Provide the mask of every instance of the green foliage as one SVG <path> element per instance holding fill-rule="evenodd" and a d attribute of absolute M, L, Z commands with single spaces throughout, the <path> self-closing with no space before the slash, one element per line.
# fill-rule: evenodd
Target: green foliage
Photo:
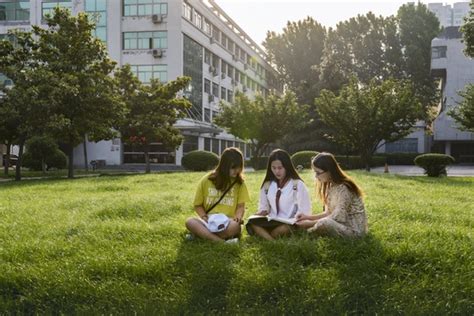
<path fill-rule="evenodd" d="M 321 62 L 326 34 L 326 28 L 310 17 L 298 22 L 288 22 L 281 34 L 269 31 L 263 44 L 269 57 L 269 61 L 276 65 L 281 81 L 288 85 L 290 90 L 296 93 L 299 103 L 304 104 L 311 104 L 316 96 L 319 94 L 319 74 L 318 67 Z"/>
<path fill-rule="evenodd" d="M 49 137 L 45 136 L 34 136 L 27 141 L 26 145 L 27 151 L 24 155 L 23 165 L 33 170 L 41 170 L 45 171 L 52 167 L 60 169 L 66 167 L 66 160 L 62 160 L 66 156 L 59 149 L 57 144 L 54 140 Z"/>
<path fill-rule="evenodd" d="M 415 164 L 423 168 L 426 174 L 430 177 L 438 177 L 442 175 L 447 175 L 446 169 L 446 165 L 447 166 L 455 162 L 455 159 L 451 156 L 443 154 L 423 154 L 415 157 Z"/>
<path fill-rule="evenodd" d="M 269 157 L 267 156 L 261 156 L 259 157 L 252 157 L 250 160 L 250 164 L 254 169 L 255 170 L 264 170 L 267 168 L 268 160 Z"/>
<path fill-rule="evenodd" d="M 431 41 L 441 32 L 439 21 L 435 15 L 429 10 L 425 4 L 418 2 L 405 4 L 400 7 L 397 14 L 400 41 L 404 55 L 403 69 L 403 78 L 411 80 L 414 86 L 416 96 L 420 101 L 424 109 L 425 117 L 423 118 L 427 121 L 432 120 L 431 109 L 437 105 L 439 99 L 438 84 L 430 74 L 431 66 Z"/>
<path fill-rule="evenodd" d="M 291 237 L 269 242 L 250 237 L 245 232 L 239 244 L 233 245 L 184 240 L 186 218 L 193 216 L 192 201 L 196 185 L 204 173 L 181 173 L 85 178 L 74 180 L 39 180 L 20 183 L 0 183 L 1 216 L 0 309 L 4 314 L 52 314 L 229 315 L 334 315 L 398 315 L 403 314 L 426 315 L 472 315 L 473 279 L 468 277 L 472 271 L 472 214 L 474 178 L 460 178 L 448 177 L 439 179 L 370 174 L 358 171 L 349 173 L 364 190 L 369 220 L 370 235 L 357 241 L 334 238 L 312 238 L 300 232 Z M 257 209 L 259 192 L 264 171 L 245 174 L 251 200 L 247 205 L 246 218 Z M 310 193 L 313 212 L 319 212 L 322 206 L 314 193 L 314 173 L 303 171 L 301 175 Z"/>
<path fill-rule="evenodd" d="M 345 170 L 358 169 L 362 169 L 366 168 L 366 162 L 361 159 L 361 157 L 357 156 L 347 156 L 337 155 L 335 157 L 338 163 L 341 167 L 341 168 Z M 386 161 L 385 157 L 373 156 L 370 161 L 369 165 L 370 167 L 374 167 L 383 166 L 384 165 Z"/>
<path fill-rule="evenodd" d="M 390 165 L 414 165 L 414 159 L 420 154 L 418 153 L 384 153 L 382 154 L 377 154 L 373 157 L 382 157 L 386 159 L 386 163 Z"/>
<path fill-rule="evenodd" d="M 299 165 L 303 166 L 303 168 L 307 169 L 311 169 L 311 160 L 320 152 L 314 151 L 302 151 L 294 153 L 291 157 L 292 162 L 295 167 Z"/>
<path fill-rule="evenodd" d="M 453 117 L 460 126 L 459 126 L 461 130 L 469 131 L 474 132 L 474 83 L 466 86 L 465 90 L 459 93 L 462 98 L 463 98 L 459 105 L 460 106 L 455 107 L 448 112 L 449 115 Z"/>
<path fill-rule="evenodd" d="M 474 57 L 474 2 L 470 1 L 470 10 L 469 15 L 464 18 L 464 22 L 461 28 L 461 32 L 463 33 L 463 43 L 465 44 L 465 48 L 464 51 L 467 56 Z"/>
<path fill-rule="evenodd" d="M 303 125 L 305 121 L 305 106 L 297 105 L 295 95 L 289 92 L 282 96 L 271 95 L 265 98 L 261 95 L 257 95 L 254 100 L 250 100 L 244 93 L 236 92 L 234 104 L 220 102 L 221 111 L 216 118 L 216 124 L 225 128 L 232 134 L 242 139 L 250 141 L 254 157 L 259 158 L 265 150 L 270 144 L 274 143 L 283 138 L 283 136 Z"/>
<path fill-rule="evenodd" d="M 126 143 L 135 144 L 141 147 L 145 153 L 146 167 L 146 172 L 150 174 L 149 151 L 149 147 L 151 143 L 158 142 L 162 143 L 170 148 L 175 148 L 181 144 L 182 138 L 179 130 L 173 126 L 178 119 L 185 116 L 185 110 L 192 105 L 187 99 L 177 97 L 177 93 L 186 87 L 189 83 L 191 79 L 188 77 L 179 77 L 175 80 L 163 84 L 156 80 L 152 80 L 149 85 L 142 84 L 131 71 L 130 65 L 126 65 L 116 72 L 115 77 L 117 83 L 119 87 L 119 95 L 126 107 L 126 116 L 117 124 L 117 128 L 120 132 L 122 140 Z"/>
<path fill-rule="evenodd" d="M 217 165 L 219 161 L 219 157 L 215 153 L 206 151 L 195 150 L 185 154 L 183 157 L 181 162 L 183 167 L 188 170 L 197 171 L 204 171 L 214 169 Z"/>
<path fill-rule="evenodd" d="M 325 124 L 331 127 L 332 131 L 329 135 L 334 141 L 340 144 L 349 151 L 358 152 L 368 171 L 371 158 L 381 141 L 392 142 L 402 138 L 409 134 L 413 125 L 420 116 L 421 105 L 415 97 L 411 83 L 406 81 L 386 80 L 380 84 L 373 80 L 369 85 L 360 87 L 357 81 L 353 80 L 348 85 L 342 88 L 338 96 L 327 90 L 322 91 L 320 98 L 316 99 L 316 108 Z"/>

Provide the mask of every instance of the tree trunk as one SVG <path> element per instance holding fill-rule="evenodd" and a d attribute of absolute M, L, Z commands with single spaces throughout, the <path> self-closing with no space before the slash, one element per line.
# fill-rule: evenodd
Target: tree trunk
<path fill-rule="evenodd" d="M 42 168 L 42 174 L 45 175 L 46 173 L 46 165 L 44 157 L 43 157 L 41 162 Z"/>
<path fill-rule="evenodd" d="M 72 179 L 74 176 L 73 161 L 74 147 L 71 142 L 71 144 L 69 144 L 68 161 L 69 165 L 68 166 L 68 178 Z"/>
<path fill-rule="evenodd" d="M 87 135 L 84 135 L 83 149 L 84 151 L 84 163 L 85 171 L 87 172 L 89 171 L 88 167 L 88 163 L 87 148 Z"/>
<path fill-rule="evenodd" d="M 21 179 L 21 169 L 23 154 L 25 140 L 21 140 L 19 146 L 19 150 L 18 159 L 16 164 L 15 173 L 15 181 L 20 181 Z"/>
<path fill-rule="evenodd" d="M 366 172 L 370 172 L 371 168 L 370 166 L 371 160 L 371 158 L 372 154 L 370 153 L 365 152 L 361 154 L 361 159 L 363 164 L 364 164 Z"/>
<path fill-rule="evenodd" d="M 11 142 L 8 142 L 6 145 L 7 149 L 6 150 L 6 157 L 5 162 L 4 173 L 7 177 L 9 173 L 10 159 Z"/>
<path fill-rule="evenodd" d="M 145 173 L 147 173 L 147 174 L 151 172 L 150 163 L 149 154 L 149 150 L 148 146 L 145 146 L 144 154 L 145 156 L 145 160 L 146 166 Z"/>

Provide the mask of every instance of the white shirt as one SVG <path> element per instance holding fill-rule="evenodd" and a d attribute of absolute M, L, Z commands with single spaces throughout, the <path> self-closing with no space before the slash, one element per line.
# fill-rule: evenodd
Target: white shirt
<path fill-rule="evenodd" d="M 280 210 L 278 217 L 286 218 L 290 218 L 294 209 L 295 205 L 293 197 L 293 183 L 296 183 L 297 187 L 297 195 L 298 209 L 297 213 L 311 214 L 311 201 L 305 184 L 300 179 L 295 179 L 288 181 L 282 189 L 281 195 L 279 200 Z M 271 181 L 267 194 L 265 194 L 265 189 L 263 186 L 260 192 L 259 205 L 259 211 L 269 211 L 269 215 L 272 217 L 277 217 L 276 195 L 278 188 L 276 181 Z M 293 214 L 294 217 L 297 214 Z"/>

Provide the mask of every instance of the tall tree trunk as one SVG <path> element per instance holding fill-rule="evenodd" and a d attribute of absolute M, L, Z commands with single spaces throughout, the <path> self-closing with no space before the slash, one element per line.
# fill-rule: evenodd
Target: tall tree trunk
<path fill-rule="evenodd" d="M 44 157 L 43 157 L 41 162 L 42 170 L 42 174 L 45 175 L 46 173 L 46 165 Z"/>
<path fill-rule="evenodd" d="M 6 145 L 7 149 L 6 150 L 6 157 L 5 162 L 4 173 L 7 177 L 9 173 L 10 159 L 11 142 L 8 142 Z"/>
<path fill-rule="evenodd" d="M 147 174 L 151 172 L 150 164 L 149 153 L 149 147 L 147 146 L 145 146 L 144 150 L 145 160 L 146 166 L 145 173 L 148 173 Z"/>
<path fill-rule="evenodd" d="M 88 163 L 87 148 L 87 142 L 88 140 L 87 135 L 84 135 L 83 149 L 84 151 L 84 163 L 85 171 L 87 172 L 89 171 L 88 167 Z"/>
<path fill-rule="evenodd" d="M 15 179 L 16 181 L 20 181 L 21 179 L 21 170 L 24 147 L 25 140 L 20 140 L 19 146 L 19 150 L 18 159 L 16 164 L 15 173 Z"/>
<path fill-rule="evenodd" d="M 72 179 L 74 176 L 73 161 L 74 151 L 74 147 L 71 142 L 69 145 L 68 151 L 69 149 L 68 156 L 68 164 L 69 162 L 68 169 L 68 178 Z"/>

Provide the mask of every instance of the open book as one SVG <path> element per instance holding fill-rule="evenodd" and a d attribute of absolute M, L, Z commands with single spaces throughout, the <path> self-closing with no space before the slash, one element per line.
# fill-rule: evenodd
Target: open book
<path fill-rule="evenodd" d="M 290 225 L 294 225 L 296 221 L 296 219 L 294 218 L 285 218 L 268 216 L 260 215 L 252 215 L 248 218 L 248 222 L 257 221 L 261 221 L 259 220 L 265 219 L 270 222 L 270 221 L 274 221 Z"/>

